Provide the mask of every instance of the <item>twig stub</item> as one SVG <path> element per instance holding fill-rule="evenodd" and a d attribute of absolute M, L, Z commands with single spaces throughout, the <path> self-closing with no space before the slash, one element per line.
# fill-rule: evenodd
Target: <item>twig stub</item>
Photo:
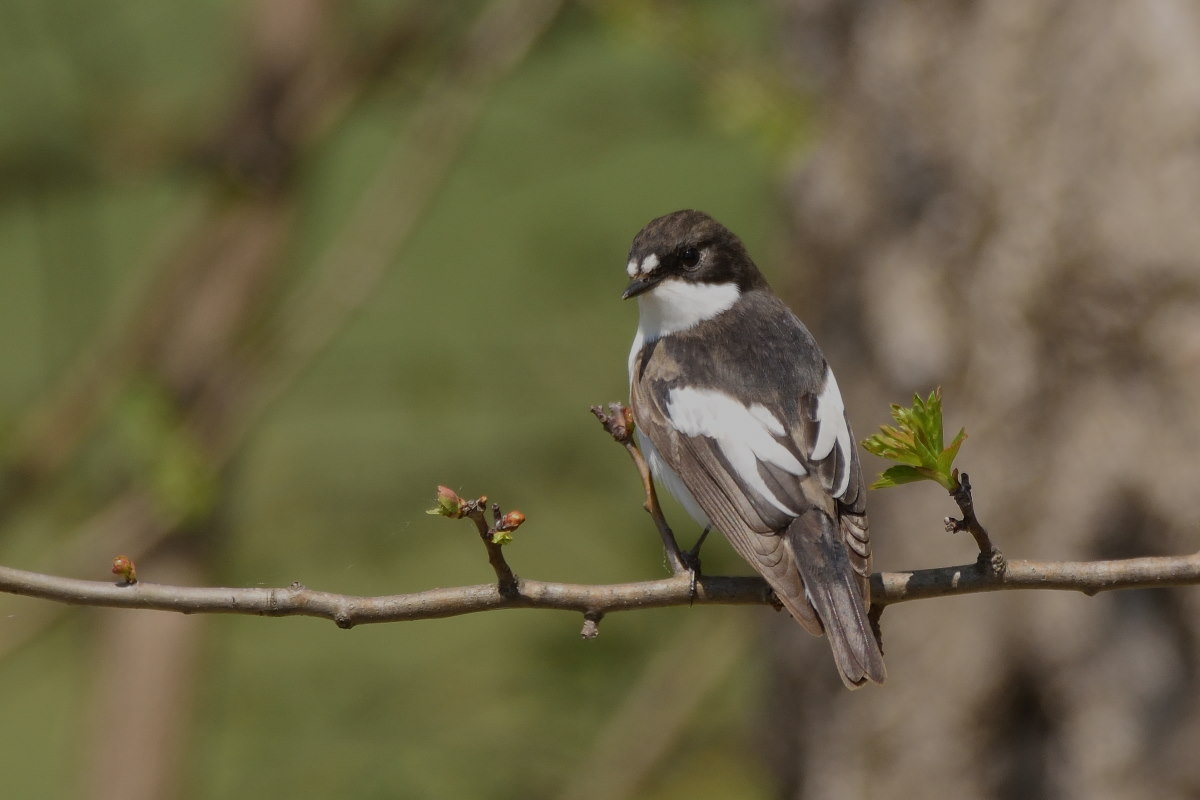
<path fill-rule="evenodd" d="M 595 638 L 599 635 L 599 624 L 604 616 L 602 612 L 593 612 L 589 611 L 584 613 L 584 622 L 579 636 L 587 641 Z"/>
<path fill-rule="evenodd" d="M 608 403 L 607 413 L 602 405 L 595 405 L 590 408 L 591 412 L 600 422 L 604 428 L 618 443 L 625 444 L 631 443 L 635 425 L 631 409 L 620 403 Z"/>

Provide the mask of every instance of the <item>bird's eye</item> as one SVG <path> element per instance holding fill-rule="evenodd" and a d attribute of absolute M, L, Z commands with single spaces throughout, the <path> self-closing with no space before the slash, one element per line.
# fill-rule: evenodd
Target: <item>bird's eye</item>
<path fill-rule="evenodd" d="M 680 262 L 684 268 L 690 269 L 695 267 L 700 262 L 700 251 L 694 247 L 686 247 L 680 253 Z"/>

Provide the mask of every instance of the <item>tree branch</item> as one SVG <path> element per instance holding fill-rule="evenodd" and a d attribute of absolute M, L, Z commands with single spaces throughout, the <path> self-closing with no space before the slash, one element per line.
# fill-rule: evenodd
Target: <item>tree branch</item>
<path fill-rule="evenodd" d="M 518 579 L 504 557 L 502 546 L 526 518 L 516 510 L 503 515 L 498 504 L 491 504 L 494 525 L 486 519 L 487 497 L 466 501 L 447 487 L 438 487 L 437 506 L 428 513 L 472 521 L 485 545 L 496 583 L 436 589 L 407 594 L 367 597 L 310 590 L 298 582 L 282 588 L 202 588 L 138 582 L 132 562 L 122 556 L 113 561 L 113 571 L 126 579 L 118 583 L 78 580 L 0 566 L 0 592 L 40 598 L 66 604 L 173 611 L 181 613 L 228 613 L 267 616 L 308 616 L 329 619 L 344 629 L 360 624 L 440 618 L 503 608 L 537 608 L 571 611 L 584 614 L 583 638 L 596 637 L 600 620 L 611 612 L 696 604 L 779 604 L 764 580 L 758 577 L 710 577 L 672 563 L 673 576 L 659 580 L 605 585 L 582 585 Z M 1011 561 L 998 571 L 992 561 L 982 557 L 976 564 L 871 575 L 872 622 L 876 625 L 884 607 L 905 601 L 992 591 L 1020 589 L 1076 590 L 1091 595 L 1107 590 L 1200 584 L 1200 554 L 1086 562 Z M 612 404 L 608 415 L 599 406 L 592 409 L 607 431 L 630 452 L 647 489 L 647 508 L 664 534 L 664 545 L 675 543 L 654 498 L 649 470 L 631 438 L 633 420 L 621 404 Z M 968 523 L 974 516 L 969 484 L 964 474 L 962 494 L 955 497 Z M 999 554 L 988 540 L 987 549 Z"/>
<path fill-rule="evenodd" d="M 133 585 L 75 579 L 0 567 L 0 591 L 75 605 L 163 610 L 184 613 L 226 613 L 265 616 L 307 616 L 329 619 L 344 629 L 360 624 L 440 618 L 505 608 L 533 608 L 573 611 L 593 620 L 613 612 L 686 605 L 770 604 L 774 601 L 764 581 L 757 577 L 699 577 L 694 582 L 688 572 L 659 580 L 607 585 L 583 585 L 522 579 L 511 594 L 501 590 L 499 583 L 436 589 L 406 594 L 369 597 L 315 591 L 297 583 L 281 588 L 224 588 L 188 587 L 140 582 Z M 908 571 L 877 573 L 872 576 L 872 602 L 880 607 L 908 601 L 994 591 L 1030 589 L 1073 590 L 1093 595 L 1101 591 L 1200 584 L 1200 552 L 1193 555 L 1082 562 L 1009 561 L 1005 572 L 999 575 L 981 570 L 977 564 Z"/>

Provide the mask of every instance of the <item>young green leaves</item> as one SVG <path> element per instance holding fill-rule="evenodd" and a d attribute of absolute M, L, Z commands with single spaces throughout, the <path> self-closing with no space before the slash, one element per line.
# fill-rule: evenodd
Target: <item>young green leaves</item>
<path fill-rule="evenodd" d="M 862 441 L 864 448 L 870 453 L 898 463 L 884 471 L 870 488 L 883 488 L 923 480 L 934 480 L 949 492 L 956 492 L 959 487 L 958 470 L 951 466 L 967 433 L 962 428 L 948 447 L 944 446 L 941 393 L 940 387 L 933 390 L 924 401 L 919 394 L 914 395 L 912 408 L 907 408 L 893 403 L 891 407 L 891 414 L 896 423 L 895 427 L 884 425 L 879 432 Z"/>

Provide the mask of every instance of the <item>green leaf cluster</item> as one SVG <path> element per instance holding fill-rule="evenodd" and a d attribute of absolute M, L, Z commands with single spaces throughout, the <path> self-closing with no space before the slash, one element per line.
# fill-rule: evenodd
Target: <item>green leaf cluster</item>
<path fill-rule="evenodd" d="M 924 401 L 919 394 L 914 394 L 912 408 L 891 404 L 891 414 L 897 426 L 881 426 L 880 431 L 861 442 L 868 452 L 898 463 L 883 472 L 870 488 L 883 488 L 923 480 L 935 481 L 948 491 L 953 492 L 959 488 L 958 470 L 953 467 L 953 462 L 966 435 L 965 428 L 960 430 L 948 447 L 944 446 L 941 391 L 939 386 Z"/>

